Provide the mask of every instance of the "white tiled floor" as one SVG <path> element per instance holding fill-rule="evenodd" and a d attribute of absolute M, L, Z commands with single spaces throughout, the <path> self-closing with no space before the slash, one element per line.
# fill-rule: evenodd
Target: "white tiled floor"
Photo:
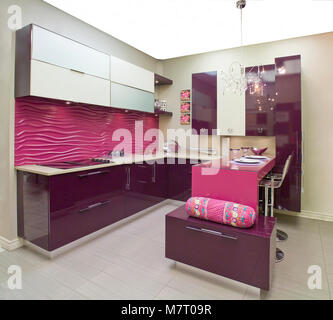
<path fill-rule="evenodd" d="M 278 216 L 278 226 L 289 233 L 289 240 L 277 245 L 286 252 L 286 260 L 276 265 L 272 288 L 269 292 L 262 292 L 249 286 L 205 272 L 174 263 L 164 258 L 164 240 L 165 214 L 176 208 L 179 203 L 165 202 L 159 206 L 118 225 L 112 230 L 89 242 L 50 260 L 24 247 L 12 252 L 0 252 L 0 299 L 168 299 L 315 299 L 333 299 L 333 223 L 299 218 L 282 215 Z M 23 290 L 9 290 L 7 284 L 9 265 L 19 265 L 23 271 Z M 307 272 L 309 265 L 319 265 L 322 269 L 322 290 L 310 290 L 306 284 L 310 275 Z"/>

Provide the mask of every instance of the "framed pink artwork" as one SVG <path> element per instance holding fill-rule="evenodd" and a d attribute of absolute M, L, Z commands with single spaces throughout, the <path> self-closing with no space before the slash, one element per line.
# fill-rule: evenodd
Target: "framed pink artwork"
<path fill-rule="evenodd" d="M 191 119 L 191 115 L 189 114 L 182 114 L 181 117 L 181 125 L 190 125 Z"/>
<path fill-rule="evenodd" d="M 182 102 L 181 105 L 181 113 L 190 113 L 191 109 L 191 103 L 189 102 Z"/>
<path fill-rule="evenodd" d="M 181 101 L 190 101 L 191 97 L 191 90 L 182 90 L 181 93 Z"/>

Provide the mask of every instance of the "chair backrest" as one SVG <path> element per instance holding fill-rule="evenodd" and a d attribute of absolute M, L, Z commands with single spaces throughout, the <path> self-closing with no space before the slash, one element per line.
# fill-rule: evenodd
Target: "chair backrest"
<path fill-rule="evenodd" d="M 277 187 L 281 187 L 281 185 L 282 185 L 285 178 L 289 170 L 291 161 L 292 161 L 293 155 L 289 155 L 286 161 L 283 169 L 282 178 L 279 182 L 279 186 Z"/>

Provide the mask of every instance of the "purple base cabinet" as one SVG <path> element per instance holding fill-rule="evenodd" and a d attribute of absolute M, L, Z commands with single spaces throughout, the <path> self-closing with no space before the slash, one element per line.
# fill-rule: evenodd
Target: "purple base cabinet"
<path fill-rule="evenodd" d="M 48 177 L 30 173 L 18 172 L 18 224 L 19 236 L 48 251 L 52 251 L 69 243 L 83 237 L 107 226 L 124 218 L 124 191 L 123 184 L 125 180 L 124 167 L 117 167 Z"/>
<path fill-rule="evenodd" d="M 173 260 L 207 271 L 256 287 L 265 290 L 269 290 L 271 286 L 272 275 L 275 262 L 276 240 L 276 229 L 275 218 L 259 216 L 255 225 L 249 229 L 241 229 L 198 219 L 188 216 L 184 205 L 170 213 L 166 217 L 166 257 Z"/>
<path fill-rule="evenodd" d="M 176 159 L 174 164 L 169 164 L 168 172 L 169 172 L 168 196 L 171 199 L 181 201 L 187 201 L 192 195 L 192 166 L 198 163 L 198 161 L 195 163 L 187 158 L 186 163 L 181 162 Z"/>
<path fill-rule="evenodd" d="M 217 72 L 216 71 L 212 72 L 197 73 L 192 75 L 192 129 L 194 134 L 206 134 L 210 135 L 217 134 L 212 131 L 217 128 Z"/>
<path fill-rule="evenodd" d="M 168 197 L 168 168 L 164 165 L 133 164 L 99 169 L 59 175 L 49 177 L 30 173 L 18 172 L 18 224 L 19 236 L 47 251 L 52 251 L 139 212 L 164 200 Z"/>
<path fill-rule="evenodd" d="M 285 162 L 289 155 L 293 155 L 293 159 L 287 176 L 281 188 L 276 192 L 276 208 L 283 209 L 291 211 L 300 212 L 301 208 L 302 177 L 302 142 L 301 85 L 301 55 L 287 57 L 276 58 L 275 62 L 276 66 L 276 87 L 277 97 L 275 113 L 275 126 L 274 130 L 276 138 L 276 171 L 282 172 Z"/>

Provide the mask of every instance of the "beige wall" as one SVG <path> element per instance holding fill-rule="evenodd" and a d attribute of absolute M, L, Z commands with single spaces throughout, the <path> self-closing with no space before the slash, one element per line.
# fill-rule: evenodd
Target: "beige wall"
<path fill-rule="evenodd" d="M 302 54 L 302 89 L 304 145 L 304 177 L 303 181 L 304 191 L 302 195 L 302 210 L 309 216 L 328 216 L 329 219 L 333 219 L 332 199 L 333 181 L 333 164 L 329 159 L 333 158 L 333 127 L 332 123 L 333 115 L 333 62 L 332 58 L 333 46 L 333 33 L 324 34 L 245 47 L 244 65 L 253 65 L 274 63 L 274 57 Z M 180 107 L 179 98 L 181 89 L 191 89 L 191 74 L 196 72 L 213 71 L 221 68 L 227 69 L 228 65 L 236 59 L 240 52 L 238 48 L 167 60 L 163 62 L 164 75 L 175 81 L 174 85 L 161 89 L 159 97 L 167 99 L 169 111 L 175 112 L 173 118 L 160 120 L 161 129 L 186 127 L 180 125 Z M 231 144 L 240 144 L 243 138 L 233 138 Z M 265 141 L 259 141 L 260 145 Z"/>
<path fill-rule="evenodd" d="M 7 26 L 8 15 L 7 10 L 10 5 L 18 5 L 22 8 L 23 18 L 23 26 L 32 23 L 34 23 L 71 38 L 95 48 L 123 59 L 147 69 L 156 72 L 161 71 L 162 65 L 157 60 L 94 28 L 47 4 L 40 0 L 0 0 L 0 7 L 0 113 L 0 154 L 1 158 L 0 167 L 0 236 L 12 241 L 17 237 L 16 216 L 16 185 L 14 165 L 14 76 L 14 67 L 15 37 L 14 32 L 10 31 Z"/>

